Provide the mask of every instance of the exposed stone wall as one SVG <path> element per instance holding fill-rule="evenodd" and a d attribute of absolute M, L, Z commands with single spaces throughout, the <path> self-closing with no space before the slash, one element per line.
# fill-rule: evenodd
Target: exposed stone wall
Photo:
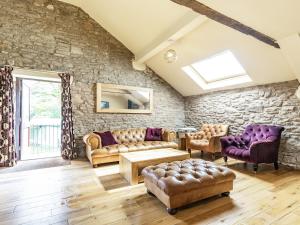
<path fill-rule="evenodd" d="M 78 148 L 82 149 L 82 136 L 88 132 L 94 130 L 135 127 L 157 126 L 171 128 L 184 126 L 184 98 L 162 79 L 149 69 L 146 73 L 133 70 L 131 64 L 133 54 L 78 7 L 56 1 L 40 0 L 0 0 L 0 64 L 8 63 L 17 67 L 41 70 L 74 71 L 74 82 L 72 86 L 74 121 L 75 132 Z M 95 114 L 95 107 L 96 89 L 94 85 L 98 82 L 109 83 L 154 88 L 154 114 Z"/>
<path fill-rule="evenodd" d="M 283 134 L 279 157 L 280 162 L 295 167 L 300 168 L 300 100 L 295 97 L 295 91 L 299 85 L 298 81 L 286 82 L 268 85 L 225 91 L 196 96 L 187 97 L 185 102 L 186 114 L 186 124 L 189 126 L 194 126 L 198 128 L 202 123 L 224 123 L 230 125 L 230 134 L 236 134 L 242 132 L 245 126 L 252 123 L 270 124 L 281 125 L 286 128 Z"/>
<path fill-rule="evenodd" d="M 253 123 L 279 124 L 285 126 L 280 152 L 280 161 L 285 164 L 300 168 L 300 102 L 294 95 L 296 89 L 299 84 L 297 81 L 212 93 L 204 95 L 184 98 L 162 79 L 149 69 L 146 73 L 133 70 L 131 65 L 132 53 L 106 31 L 96 22 L 80 9 L 74 6 L 53 0 L 0 0 L 0 64 L 8 63 L 17 67 L 40 70 L 67 71 L 74 71 L 74 82 L 72 86 L 75 134 L 78 149 L 83 149 L 81 137 L 91 130 L 102 130 L 120 128 L 154 126 L 173 128 L 184 126 L 186 119 L 186 125 L 198 127 L 203 123 L 227 123 L 231 125 L 230 133 L 235 134 L 241 132 L 246 124 Z M 96 82 L 98 82 L 147 87 L 154 89 L 154 114 L 95 114 Z"/>

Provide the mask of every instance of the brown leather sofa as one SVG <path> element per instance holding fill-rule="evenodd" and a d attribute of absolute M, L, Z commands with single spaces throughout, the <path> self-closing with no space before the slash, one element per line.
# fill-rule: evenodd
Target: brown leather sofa
<path fill-rule="evenodd" d="M 163 128 L 163 141 L 144 141 L 146 133 L 146 128 L 132 128 L 134 129 L 119 130 L 115 130 L 111 131 L 114 138 L 118 144 L 102 147 L 101 140 L 100 136 L 92 132 L 84 136 L 83 140 L 86 146 L 86 154 L 93 167 L 97 167 L 98 164 L 113 162 L 119 161 L 119 153 L 135 151 L 148 150 L 163 148 L 178 148 L 178 145 L 174 141 L 176 138 L 176 134 L 174 131 L 164 130 Z"/>
<path fill-rule="evenodd" d="M 230 191 L 233 189 L 233 181 L 236 176 L 231 170 L 225 167 L 217 165 L 211 162 L 200 159 L 188 159 L 181 161 L 177 161 L 169 163 L 164 163 L 147 167 L 142 170 L 142 174 L 144 177 L 144 182 L 149 194 L 153 194 L 166 206 L 169 213 L 171 214 L 175 214 L 178 208 L 199 200 L 207 198 L 216 195 L 221 194 L 224 196 L 228 196 Z"/>
<path fill-rule="evenodd" d="M 228 125 L 220 124 L 204 124 L 201 128 L 199 132 L 194 133 L 186 134 L 186 145 L 187 149 L 191 155 L 191 150 L 200 150 L 203 154 L 203 152 L 207 152 L 212 153 L 213 160 L 215 157 L 215 153 L 220 152 L 221 152 L 221 149 L 220 138 L 227 135 L 228 131 Z"/>

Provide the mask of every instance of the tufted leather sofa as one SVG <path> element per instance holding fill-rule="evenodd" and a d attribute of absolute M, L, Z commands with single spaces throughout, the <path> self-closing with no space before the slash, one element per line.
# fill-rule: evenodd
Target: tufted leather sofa
<path fill-rule="evenodd" d="M 119 161 L 119 153 L 135 151 L 147 150 L 163 148 L 177 148 L 178 146 L 174 141 L 176 137 L 176 133 L 173 131 L 163 130 L 163 141 L 144 141 L 146 133 L 146 128 L 132 128 L 134 129 L 119 130 L 115 130 L 111 131 L 114 138 L 118 144 L 102 147 L 101 142 L 100 136 L 92 132 L 88 134 L 83 137 L 86 147 L 86 154 L 92 165 L 95 167 L 99 164 Z"/>
<path fill-rule="evenodd" d="M 253 124 L 247 126 L 243 134 L 235 136 L 229 136 L 221 138 L 222 152 L 223 153 L 225 162 L 227 162 L 227 156 L 240 160 L 248 162 L 254 163 L 254 171 L 257 171 L 258 165 L 260 163 L 274 163 L 275 169 L 278 169 L 278 152 L 280 143 L 281 135 L 284 129 L 283 127 L 279 126 Z"/>
<path fill-rule="evenodd" d="M 191 150 L 199 150 L 212 153 L 214 158 L 216 152 L 221 152 L 220 136 L 221 137 L 227 135 L 228 131 L 228 125 L 218 124 L 204 124 L 201 128 L 199 132 L 188 134 L 186 134 L 186 143 L 188 151 L 191 153 Z"/>
<path fill-rule="evenodd" d="M 233 188 L 233 181 L 236 176 L 231 170 L 225 167 L 219 166 L 211 162 L 200 159 L 189 159 L 181 161 L 177 161 L 169 163 L 164 163 L 147 167 L 142 170 L 142 174 L 144 178 L 145 185 L 149 193 L 153 194 L 165 204 L 169 213 L 175 213 L 177 208 L 202 199 L 223 193 L 227 196 Z"/>

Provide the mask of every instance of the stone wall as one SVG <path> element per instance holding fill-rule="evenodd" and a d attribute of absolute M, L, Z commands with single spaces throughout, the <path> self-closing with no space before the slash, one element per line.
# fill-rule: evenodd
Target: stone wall
<path fill-rule="evenodd" d="M 235 134 L 242 131 L 245 125 L 249 123 L 258 123 L 279 124 L 286 127 L 280 151 L 280 161 L 285 164 L 300 168 L 300 117 L 299 113 L 300 101 L 293 96 L 299 83 L 295 81 L 256 87 L 219 92 L 184 98 L 162 79 L 152 71 L 140 72 L 133 70 L 131 64 L 133 54 L 84 12 L 75 6 L 52 0 L 0 0 L 0 64 L 10 64 L 16 67 L 39 70 L 64 71 L 74 71 L 74 82 L 72 86 L 74 121 L 77 148 L 83 149 L 81 137 L 91 130 L 102 130 L 120 128 L 154 126 L 172 128 L 181 127 L 185 125 L 197 127 L 204 123 L 227 123 L 231 125 L 230 133 Z M 154 88 L 154 114 L 95 114 L 96 82 L 110 83 Z"/>
<path fill-rule="evenodd" d="M 75 135 L 78 149 L 83 149 L 81 137 L 89 131 L 119 128 L 154 126 L 172 128 L 184 126 L 184 98 L 162 79 L 150 70 L 146 72 L 139 72 L 132 69 L 131 62 L 133 54 L 78 7 L 56 1 L 40 0 L 0 0 L 0 64 L 8 63 L 17 67 L 40 70 L 69 71 L 74 71 L 74 82 L 72 86 Z M 154 114 L 95 114 L 95 84 L 98 82 L 154 88 Z"/>
<path fill-rule="evenodd" d="M 186 124 L 189 126 L 194 126 L 198 128 L 202 123 L 221 123 L 230 124 L 230 134 L 236 134 L 241 132 L 247 124 L 256 123 L 281 125 L 286 128 L 283 134 L 279 157 L 280 162 L 294 167 L 300 168 L 300 100 L 295 97 L 295 92 L 299 85 L 299 81 L 286 82 L 268 85 L 218 92 L 197 96 L 187 97 L 185 102 L 186 114 Z"/>

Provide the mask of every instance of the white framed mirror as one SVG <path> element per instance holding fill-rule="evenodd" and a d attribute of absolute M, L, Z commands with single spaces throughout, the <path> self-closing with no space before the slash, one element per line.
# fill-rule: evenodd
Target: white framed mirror
<path fill-rule="evenodd" d="M 149 88 L 146 88 L 130 86 L 119 85 L 111 84 L 97 83 L 96 111 L 99 113 L 152 113 L 153 109 L 153 90 Z"/>

